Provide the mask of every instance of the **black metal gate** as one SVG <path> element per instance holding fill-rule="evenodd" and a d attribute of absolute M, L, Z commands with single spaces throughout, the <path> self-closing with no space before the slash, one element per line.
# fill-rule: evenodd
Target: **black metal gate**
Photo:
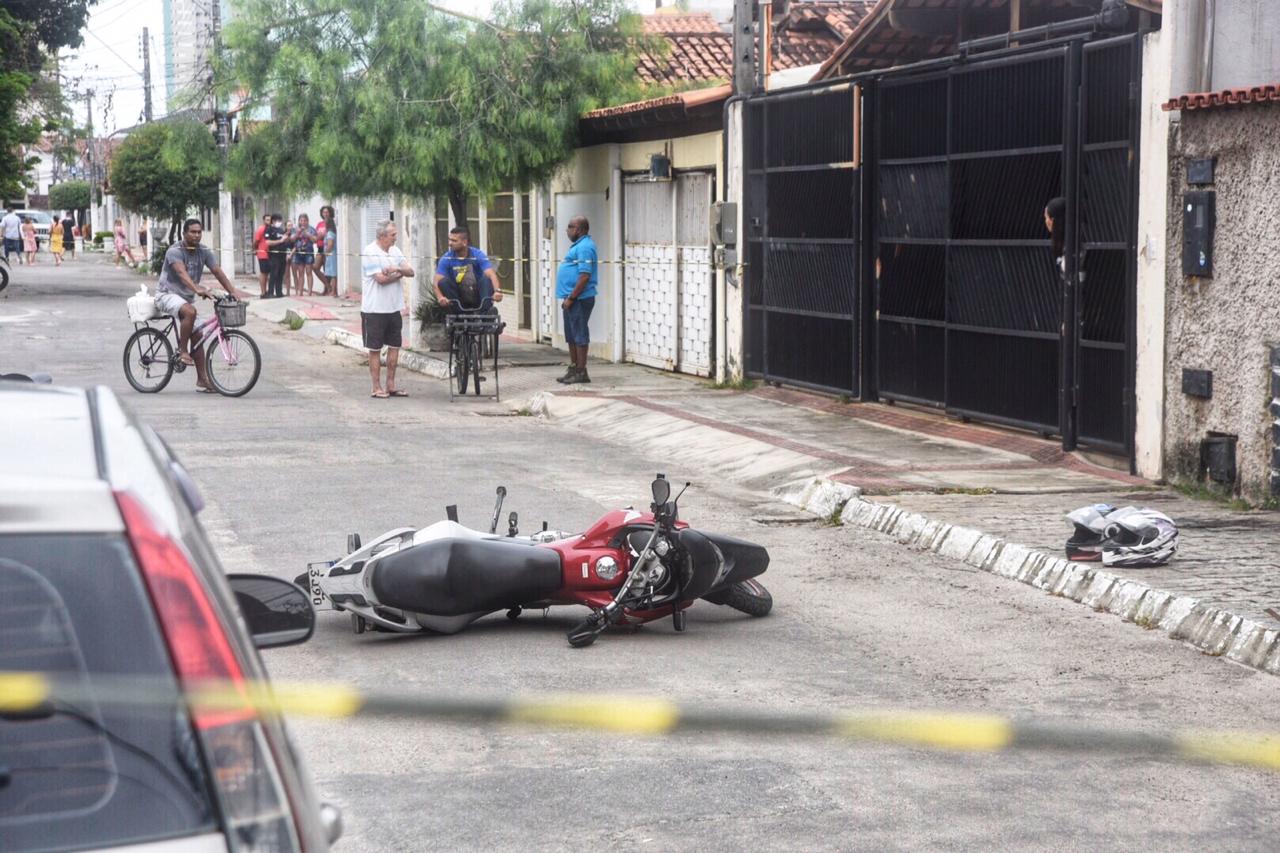
<path fill-rule="evenodd" d="M 1068 449 L 1078 440 L 1120 452 L 1131 449 L 1135 272 L 1136 113 L 1133 95 L 1140 66 L 1135 36 L 1086 44 L 1082 41 L 983 61 L 961 61 L 923 73 L 908 70 L 883 76 L 867 109 L 874 159 L 868 203 L 872 210 L 875 324 L 875 392 L 882 397 L 939 406 L 952 413 L 1061 435 Z M 1068 200 L 1064 277 L 1052 257 L 1042 211 L 1055 195 Z"/>
<path fill-rule="evenodd" d="M 747 102 L 745 120 L 746 146 L 746 368 L 747 374 L 771 380 L 860 396 L 859 278 L 861 215 L 855 87 L 844 84 L 823 89 L 754 98 Z"/>

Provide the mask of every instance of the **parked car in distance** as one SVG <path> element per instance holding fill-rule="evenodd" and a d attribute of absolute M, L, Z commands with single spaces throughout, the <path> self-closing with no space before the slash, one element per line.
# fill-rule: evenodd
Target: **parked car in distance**
<path fill-rule="evenodd" d="M 43 211 L 21 209 L 14 212 L 23 222 L 33 221 L 37 237 L 41 244 L 42 248 L 47 247 L 51 228 L 54 224 L 54 220 L 50 213 Z"/>
<path fill-rule="evenodd" d="M 0 714 L 0 849 L 7 851 L 109 849 L 185 851 L 325 851 L 342 833 L 338 810 L 318 802 L 281 719 L 248 703 L 214 710 L 185 702 L 180 688 L 215 679 L 242 685 L 267 679 L 257 649 L 302 642 L 311 636 L 315 618 L 307 595 L 288 581 L 266 575 L 225 575 L 197 517 L 204 503 L 193 481 L 157 433 L 126 410 L 112 392 L 0 380 L 0 670 L 46 673 L 75 688 L 76 701 L 55 697 L 30 712 Z M 159 684 L 166 699 L 138 708 L 103 700 L 105 685 Z"/>

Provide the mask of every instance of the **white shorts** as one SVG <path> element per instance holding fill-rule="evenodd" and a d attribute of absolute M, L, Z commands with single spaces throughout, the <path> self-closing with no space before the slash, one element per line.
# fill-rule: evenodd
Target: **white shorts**
<path fill-rule="evenodd" d="M 180 296 L 176 294 L 168 292 L 161 292 L 156 295 L 155 302 L 157 310 L 163 314 L 169 315 L 177 318 L 179 310 L 185 305 L 191 305 L 194 309 L 195 305 L 194 302 L 188 302 Z"/>

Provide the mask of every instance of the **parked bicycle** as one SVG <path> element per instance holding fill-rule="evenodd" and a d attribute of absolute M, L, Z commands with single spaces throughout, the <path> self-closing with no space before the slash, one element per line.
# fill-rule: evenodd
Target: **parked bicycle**
<path fill-rule="evenodd" d="M 206 367 L 210 384 L 218 393 L 231 397 L 242 397 L 253 388 L 260 375 L 261 355 L 257 345 L 247 333 L 236 328 L 246 323 L 246 304 L 228 296 L 215 298 L 213 315 L 197 325 L 192 334 L 199 333 L 206 343 Z M 170 315 L 134 322 L 135 330 L 126 343 L 123 360 L 126 377 L 134 389 L 143 393 L 157 393 L 167 385 L 175 373 L 187 369 L 177 354 L 178 331 L 176 319 Z"/>
<path fill-rule="evenodd" d="M 483 344 L 487 336 L 492 336 L 493 364 L 493 399 L 499 400 L 498 365 L 498 337 L 505 328 L 505 324 L 498 315 L 487 313 L 495 303 L 487 296 L 478 307 L 470 309 L 459 306 L 458 313 L 446 315 L 445 325 L 450 338 L 449 363 L 449 373 L 452 378 L 450 386 L 450 400 L 455 400 L 455 388 L 458 395 L 466 396 L 469 379 L 477 397 L 481 394 Z"/>

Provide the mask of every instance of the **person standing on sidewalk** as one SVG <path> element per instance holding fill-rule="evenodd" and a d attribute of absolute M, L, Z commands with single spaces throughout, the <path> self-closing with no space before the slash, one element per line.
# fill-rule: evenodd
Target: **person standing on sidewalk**
<path fill-rule="evenodd" d="M 3 236 L 4 257 L 7 263 L 11 253 L 18 253 L 19 263 L 23 261 L 22 252 L 22 221 L 10 207 L 5 215 L 0 221 L 0 232 Z"/>
<path fill-rule="evenodd" d="M 263 214 L 262 222 L 253 235 L 253 247 L 258 269 L 260 289 L 260 298 L 266 298 L 268 291 L 268 283 L 270 268 L 270 257 L 265 240 L 265 234 L 270 224 L 271 218 L 270 214 Z"/>
<path fill-rule="evenodd" d="M 284 294 L 282 289 L 286 268 L 287 256 L 288 252 L 284 245 L 287 239 L 283 226 L 283 217 L 279 214 L 272 214 L 269 224 L 264 236 L 269 259 L 268 286 L 268 292 L 265 298 L 282 298 Z"/>
<path fill-rule="evenodd" d="M 74 212 L 69 210 L 59 224 L 56 222 L 54 228 L 61 227 L 62 233 L 64 250 L 68 252 L 73 259 L 75 258 L 75 227 Z"/>
<path fill-rule="evenodd" d="M 394 222 L 388 220 L 378 223 L 375 240 L 363 249 L 361 258 L 363 286 L 361 310 L 363 343 L 368 352 L 372 389 L 371 398 L 408 397 L 406 392 L 395 387 L 395 376 L 402 339 L 402 315 L 405 305 L 402 279 L 414 277 L 414 271 L 401 251 L 395 244 L 399 232 Z M 388 347 L 386 382 L 384 387 L 380 375 L 380 352 L 384 346 Z"/>
<path fill-rule="evenodd" d="M 63 230 L 60 223 L 55 222 L 50 230 L 50 251 L 55 261 L 55 266 L 59 266 L 62 264 L 63 248 Z"/>
<path fill-rule="evenodd" d="M 598 255 L 596 246 L 589 234 L 589 223 L 586 217 L 579 215 L 571 219 L 566 230 L 571 245 L 558 269 L 556 291 L 563 313 L 565 338 L 570 350 L 571 363 L 565 375 L 556 380 L 565 384 L 590 383 L 586 365 L 589 343 L 589 319 L 594 305 L 598 284 Z"/>

